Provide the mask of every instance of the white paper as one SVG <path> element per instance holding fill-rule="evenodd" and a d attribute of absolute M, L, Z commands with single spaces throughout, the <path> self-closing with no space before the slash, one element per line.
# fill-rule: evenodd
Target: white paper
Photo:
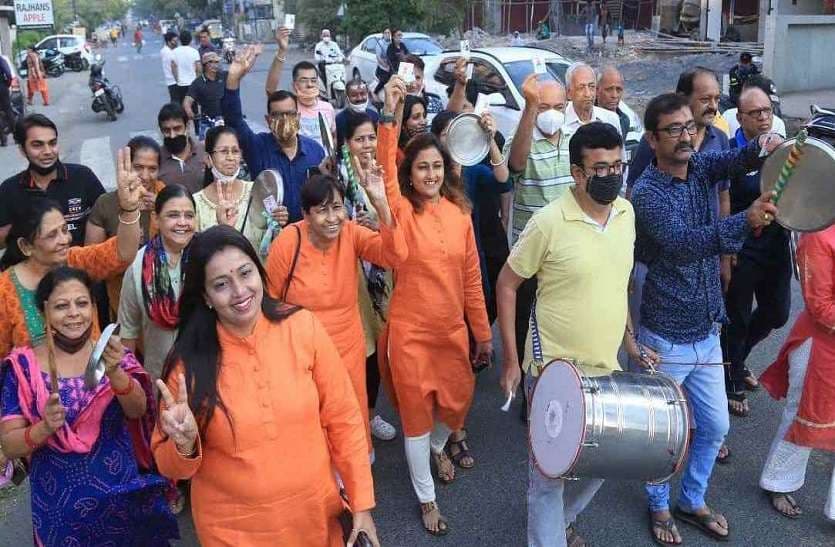
<path fill-rule="evenodd" d="M 294 30 L 295 24 L 295 14 L 286 14 L 285 16 L 285 20 L 284 24 L 285 28 L 289 29 L 290 30 Z"/>
<path fill-rule="evenodd" d="M 269 195 L 263 199 L 263 203 L 266 210 L 268 214 L 272 215 L 273 211 L 278 208 L 278 204 L 276 199 L 274 195 Z"/>
<path fill-rule="evenodd" d="M 534 74 L 545 74 L 547 69 L 545 62 L 543 58 L 538 56 L 533 58 L 532 63 L 533 61 Z"/>
<path fill-rule="evenodd" d="M 463 40 L 461 41 L 460 42 L 460 48 L 461 54 L 465 59 L 469 59 L 470 57 L 470 45 L 469 40 Z"/>
<path fill-rule="evenodd" d="M 466 66 L 466 80 L 468 81 L 472 78 L 474 67 L 473 63 L 468 63 Z"/>
<path fill-rule="evenodd" d="M 414 74 L 414 66 L 412 63 L 404 62 L 400 62 L 398 70 L 398 76 L 407 84 L 413 83 L 415 79 Z"/>
<path fill-rule="evenodd" d="M 479 93 L 477 99 L 476 103 L 474 106 L 474 113 L 480 117 L 485 111 L 486 113 L 489 109 L 489 99 L 488 95 L 483 94 Z"/>

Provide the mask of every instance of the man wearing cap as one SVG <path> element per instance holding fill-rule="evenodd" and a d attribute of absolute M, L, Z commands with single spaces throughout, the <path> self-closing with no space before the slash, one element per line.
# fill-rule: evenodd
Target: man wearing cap
<path fill-rule="evenodd" d="M 759 69 L 753 63 L 751 54 L 747 52 L 740 53 L 739 63 L 730 69 L 729 73 L 730 83 L 729 82 L 730 98 L 735 106 L 737 105 L 739 97 L 742 91 L 744 85 L 748 78 L 759 73 Z"/>
<path fill-rule="evenodd" d="M 202 74 L 195 79 L 190 86 L 183 102 L 183 107 L 190 119 L 195 120 L 195 130 L 202 140 L 206 131 L 211 125 L 210 119 L 222 117 L 221 102 L 224 95 L 226 84 L 226 72 L 219 71 L 220 57 L 216 52 L 207 52 L 201 57 Z M 195 112 L 199 108 L 199 116 L 195 117 Z"/>

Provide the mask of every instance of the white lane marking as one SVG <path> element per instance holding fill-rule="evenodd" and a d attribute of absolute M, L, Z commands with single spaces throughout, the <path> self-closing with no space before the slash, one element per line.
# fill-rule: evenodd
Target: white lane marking
<path fill-rule="evenodd" d="M 82 144 L 80 154 L 80 163 L 91 169 L 97 176 L 102 183 L 106 191 L 111 191 L 116 189 L 116 171 L 113 156 L 111 149 L 109 136 L 86 139 Z"/>
<path fill-rule="evenodd" d="M 117 62 L 121 63 L 129 61 L 129 58 L 126 56 L 120 56 L 116 58 Z"/>

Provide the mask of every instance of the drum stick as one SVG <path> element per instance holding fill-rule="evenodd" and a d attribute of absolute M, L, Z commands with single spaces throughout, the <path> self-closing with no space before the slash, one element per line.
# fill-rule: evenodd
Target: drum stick
<path fill-rule="evenodd" d="M 55 360 L 55 352 L 53 334 L 50 318 L 48 303 L 44 301 L 44 308 L 47 350 L 48 352 L 48 366 L 50 378 L 51 389 L 51 393 L 58 393 L 59 389 L 58 387 L 57 368 Z"/>
<path fill-rule="evenodd" d="M 799 132 L 786 160 L 781 169 L 774 187 L 774 195 L 771 200 L 774 205 L 778 204 L 782 196 L 786 186 L 793 174 L 797 164 L 803 153 L 803 148 L 806 142 L 808 135 L 807 129 L 804 129 Z"/>
<path fill-rule="evenodd" d="M 510 405 L 515 395 L 511 390 L 508 394 L 507 399 L 505 403 L 500 409 L 504 412 L 508 412 L 510 408 Z"/>
<path fill-rule="evenodd" d="M 657 365 L 668 365 L 691 366 L 728 366 L 732 363 L 728 362 L 716 362 L 708 363 L 686 362 L 670 362 L 663 361 L 654 364 Z"/>

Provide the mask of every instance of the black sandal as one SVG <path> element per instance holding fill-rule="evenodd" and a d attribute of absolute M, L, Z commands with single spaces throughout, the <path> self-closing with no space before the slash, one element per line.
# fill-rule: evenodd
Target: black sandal
<path fill-rule="evenodd" d="M 470 454 L 468 445 L 466 441 L 468 437 L 466 428 L 459 431 L 462 436 L 457 440 L 453 440 L 454 432 L 450 437 L 447 444 L 447 452 L 449 456 L 456 465 L 463 469 L 471 469 L 475 466 L 475 461 L 472 455 Z M 466 464 L 461 461 L 468 457 L 470 460 L 469 464 Z"/>
<path fill-rule="evenodd" d="M 716 458 L 715 462 L 722 465 L 726 465 L 730 463 L 732 453 L 729 447 L 725 443 L 720 447 L 720 451 Z M 725 451 L 725 457 L 721 456 L 721 452 L 724 447 Z"/>
<path fill-rule="evenodd" d="M 436 502 L 432 501 L 433 502 L 422 503 L 420 504 L 421 518 L 425 530 L 432 535 L 437 536 L 445 536 L 449 531 L 449 527 L 447 522 L 441 514 Z M 438 531 L 433 531 L 426 527 L 426 523 L 422 518 L 427 514 L 433 511 L 438 511 Z"/>
<path fill-rule="evenodd" d="M 740 417 L 746 417 L 750 414 L 750 409 L 740 411 L 735 408 L 731 405 L 731 401 L 743 404 L 747 401 L 747 397 L 744 391 L 739 393 L 727 393 L 728 403 L 728 407 L 729 413 L 735 416 Z"/>
<path fill-rule="evenodd" d="M 658 520 L 654 518 L 650 510 L 649 516 L 650 532 L 656 544 L 667 546 L 672 545 L 681 545 L 683 541 L 677 542 L 674 541 L 670 542 L 665 541 L 656 535 L 656 529 L 661 529 L 675 536 L 674 531 L 678 531 L 673 516 L 665 520 Z"/>
<path fill-rule="evenodd" d="M 799 518 L 803 513 L 799 505 L 793 497 L 788 493 L 782 493 L 767 491 L 762 491 L 768 496 L 774 510 L 786 518 L 795 519 Z M 779 509 L 776 504 L 778 499 L 782 499 L 788 503 L 792 509 L 798 511 L 795 514 L 787 513 Z"/>
<path fill-rule="evenodd" d="M 745 369 L 745 375 L 743 379 L 743 384 L 744 388 L 748 391 L 757 391 L 761 388 L 759 382 L 750 370 Z"/>
<path fill-rule="evenodd" d="M 728 533 L 724 535 L 716 531 L 709 526 L 712 524 L 718 524 L 717 514 L 710 508 L 708 514 L 700 515 L 684 511 L 677 506 L 673 512 L 674 517 L 697 528 L 705 534 L 718 541 L 725 542 L 729 541 L 730 535 L 730 531 L 728 527 Z"/>

